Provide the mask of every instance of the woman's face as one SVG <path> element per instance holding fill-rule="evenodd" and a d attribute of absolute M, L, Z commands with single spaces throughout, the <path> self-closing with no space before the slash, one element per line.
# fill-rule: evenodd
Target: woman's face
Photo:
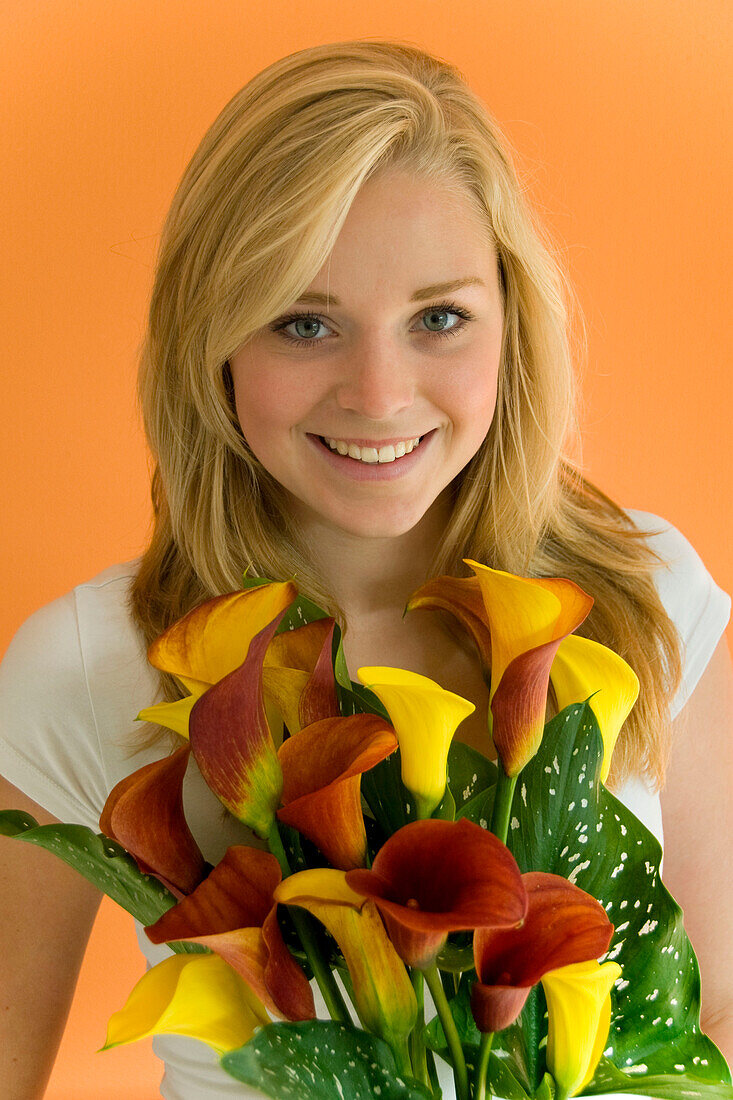
<path fill-rule="evenodd" d="M 297 301 L 230 358 L 237 413 L 245 439 L 261 463 L 290 494 L 294 511 L 306 525 L 310 519 L 362 537 L 396 536 L 413 529 L 477 451 L 490 426 L 495 409 L 503 320 L 496 255 L 486 242 L 485 229 L 468 201 L 402 173 L 390 172 L 366 182 L 355 199 L 328 260 L 305 293 L 324 296 L 322 301 Z M 392 451 L 378 452 L 385 442 L 427 436 L 412 453 L 391 461 L 363 462 L 325 447 L 319 437 L 374 445 L 361 457 L 390 459 Z M 287 312 L 305 315 L 286 323 Z"/>

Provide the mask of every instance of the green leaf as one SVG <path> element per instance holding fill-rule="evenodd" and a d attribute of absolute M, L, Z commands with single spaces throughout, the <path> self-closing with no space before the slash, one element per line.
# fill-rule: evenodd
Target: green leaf
<path fill-rule="evenodd" d="M 267 577 L 248 577 L 247 574 L 248 569 L 243 576 L 241 588 L 243 589 L 247 589 L 266 584 L 272 583 L 272 579 Z"/>
<path fill-rule="evenodd" d="M 387 1043 L 378 1037 L 336 1021 L 310 1020 L 300 1023 L 278 1022 L 263 1026 L 246 1045 L 222 1056 L 221 1065 L 234 1078 L 259 1089 L 278 1100 L 371 1100 L 377 1095 L 382 1100 L 429 1100 L 431 1093 L 413 1078 L 404 1078 L 397 1071 L 393 1054 Z"/>
<path fill-rule="evenodd" d="M 680 1100 L 680 1097 L 704 1100 L 731 1100 L 733 1089 L 730 1085 L 705 1081 L 696 1076 L 679 1072 L 665 1075 L 644 1075 L 623 1073 L 606 1058 L 602 1057 L 593 1080 L 584 1091 L 583 1095 L 597 1095 L 613 1091 L 635 1093 L 642 1091 L 645 1096 L 664 1098 L 671 1100 Z"/>
<path fill-rule="evenodd" d="M 462 1043 L 478 1046 L 481 1041 L 481 1034 L 474 1021 L 470 1006 L 470 992 L 471 986 L 476 980 L 476 971 L 462 979 L 457 993 L 448 1001 L 456 1026 L 457 1033 Z M 447 1044 L 440 1018 L 436 1015 L 425 1028 L 425 1039 L 426 1045 L 436 1052 L 443 1054 L 443 1048 L 447 1048 Z"/>
<path fill-rule="evenodd" d="M 507 843 L 522 871 L 543 871 L 562 875 L 599 900 L 616 928 L 606 958 L 616 960 L 623 970 L 612 991 L 612 1019 L 605 1052 L 621 1072 L 634 1066 L 633 1085 L 642 1094 L 651 1075 L 672 1075 L 679 1083 L 682 1072 L 706 1081 L 730 1085 L 730 1073 L 721 1053 L 700 1030 L 700 979 L 697 961 L 683 926 L 681 910 L 659 877 L 661 848 L 655 837 L 598 779 L 604 750 L 596 718 L 587 702 L 569 706 L 546 725 L 540 750 L 518 777 L 511 810 Z M 502 1049 L 525 1067 L 532 1090 L 538 1088 L 546 1069 L 543 1041 L 547 1034 L 546 1001 L 540 984 L 534 988 L 518 1021 L 495 1037 L 493 1049 Z M 595 1076 L 585 1092 L 596 1091 Z"/>
<path fill-rule="evenodd" d="M 492 788 L 492 801 L 497 778 L 497 766 L 472 747 L 454 740 L 449 749 L 447 765 L 448 777 L 448 784 L 456 805 L 456 818 L 467 816 L 465 812 L 467 806 L 477 797 L 486 793 L 488 788 Z"/>
<path fill-rule="evenodd" d="M 101 834 L 96 834 L 86 826 L 70 824 L 53 824 L 39 825 L 32 816 L 22 811 L 0 810 L 0 834 L 34 844 L 55 854 L 125 909 L 144 926 L 152 924 L 178 900 L 155 876 L 142 873 L 135 861 L 121 845 Z M 175 941 L 167 946 L 180 953 L 209 953 L 209 949 L 200 945 Z"/>
<path fill-rule="evenodd" d="M 415 799 L 403 784 L 401 777 L 401 753 L 399 749 L 361 775 L 361 792 L 381 831 L 380 846 L 386 839 L 409 822 L 417 819 Z"/>
<path fill-rule="evenodd" d="M 534 1095 L 534 1100 L 553 1100 L 555 1093 L 555 1085 L 554 1080 L 550 1074 L 546 1073 Z"/>

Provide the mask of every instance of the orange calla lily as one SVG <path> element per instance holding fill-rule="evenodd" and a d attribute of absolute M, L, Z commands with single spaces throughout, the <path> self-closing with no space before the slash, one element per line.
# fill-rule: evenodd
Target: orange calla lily
<path fill-rule="evenodd" d="M 242 845 L 229 846 L 221 861 L 190 895 L 171 908 L 145 930 L 152 943 L 184 940 L 204 945 L 222 957 L 248 984 L 272 1014 L 288 1020 L 314 1019 L 315 1009 L 312 991 L 304 972 L 285 944 L 277 921 L 274 891 L 282 879 L 281 868 L 276 858 L 268 852 Z"/>
<path fill-rule="evenodd" d="M 278 819 L 297 829 L 317 845 L 334 867 L 345 870 L 366 865 L 367 841 L 361 804 L 361 774 L 374 766 L 398 748 L 394 730 L 377 715 L 364 713 L 313 722 L 285 741 L 277 752 L 283 774 L 282 807 L 277 812 Z"/>
<path fill-rule="evenodd" d="M 149 663 L 155 668 L 173 674 L 189 690 L 214 684 L 242 665 L 251 640 L 291 605 L 299 593 L 292 581 L 268 583 L 214 597 L 201 603 L 175 622 L 150 644 L 147 653 Z"/>
<path fill-rule="evenodd" d="M 493 834 L 463 818 L 456 821 L 429 819 L 408 823 L 387 839 L 377 853 L 371 870 L 360 869 L 347 872 L 345 881 L 350 888 L 373 900 L 381 914 L 390 937 L 399 955 L 408 965 L 424 970 L 432 966 L 445 943 L 449 932 L 483 927 L 510 928 L 516 926 L 525 918 L 528 902 L 520 871 L 509 849 Z"/>
<path fill-rule="evenodd" d="M 265 655 L 263 669 L 263 689 L 282 714 L 291 735 L 316 721 L 340 715 L 332 659 L 332 651 L 335 620 L 332 616 L 310 622 L 293 630 L 284 631 L 272 638 Z"/>
<path fill-rule="evenodd" d="M 474 962 L 478 978 L 471 991 L 471 1009 L 478 1028 L 483 1032 L 495 1032 L 508 1027 L 519 1015 L 532 988 L 548 971 L 574 963 L 596 959 L 608 949 L 614 928 L 601 904 L 593 897 L 562 876 L 538 871 L 522 874 L 522 881 L 527 892 L 528 908 L 522 927 L 515 929 L 477 928 L 473 940 Z"/>
<path fill-rule="evenodd" d="M 417 1004 L 413 987 L 404 965 L 389 938 L 374 904 L 348 887 L 345 872 L 331 868 L 300 871 L 288 877 L 275 889 L 274 895 L 276 902 L 305 908 L 324 924 L 341 949 L 353 983 L 355 1006 L 363 1027 L 385 1039 L 393 1049 L 399 1049 L 414 1026 L 417 1018 Z"/>
<path fill-rule="evenodd" d="M 282 610 L 247 643 L 246 658 L 211 685 L 199 678 L 227 670 L 235 646 L 231 636 L 224 643 L 219 636 L 222 630 L 244 629 L 254 620 L 244 614 L 248 604 L 235 593 L 206 604 L 169 629 L 167 642 L 152 651 L 156 661 L 184 678 L 193 691 L 187 699 L 142 710 L 138 717 L 161 720 L 188 737 L 204 780 L 230 811 L 262 837 L 269 836 L 281 798 L 284 804 L 278 816 L 314 841 L 334 865 L 345 868 L 364 866 L 367 849 L 360 795 L 360 775 L 396 749 L 397 743 L 393 729 L 375 715 L 340 716 L 331 657 L 335 619 L 324 618 L 278 635 L 274 634 L 286 611 Z M 290 734 L 276 755 L 272 730 L 272 711 L 285 716 Z M 206 662 L 199 651 L 202 637 L 214 646 L 214 658 Z"/>
<path fill-rule="evenodd" d="M 263 625 L 264 614 L 273 604 L 272 598 L 263 607 L 245 599 L 248 593 L 272 587 L 264 585 L 209 600 L 172 625 L 148 649 L 150 664 L 175 675 L 191 694 L 179 700 L 154 704 L 140 711 L 136 719 L 157 723 L 188 738 L 190 712 L 197 699 L 222 678 L 241 664 L 250 640 Z M 313 721 L 339 713 L 331 659 L 334 619 L 326 617 L 283 632 L 272 639 L 263 659 L 262 684 L 267 719 L 276 744 L 281 743 L 283 718 L 291 734 Z M 292 603 L 292 595 L 287 594 L 287 603 Z M 205 660 L 202 650 L 205 645 L 207 649 Z M 203 678 L 216 675 L 215 681 Z"/>
<path fill-rule="evenodd" d="M 266 649 L 285 613 L 284 609 L 251 640 L 243 663 L 211 687 L 194 703 L 189 720 L 189 740 L 200 771 L 206 783 L 230 812 L 262 838 L 266 838 L 272 827 L 282 788 L 283 778 L 264 708 L 262 689 L 262 663 Z"/>

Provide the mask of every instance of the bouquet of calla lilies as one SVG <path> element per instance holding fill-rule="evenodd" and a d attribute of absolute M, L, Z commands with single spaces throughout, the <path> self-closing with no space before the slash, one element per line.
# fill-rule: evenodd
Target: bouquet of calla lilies
<path fill-rule="evenodd" d="M 151 666 L 175 676 L 187 695 L 150 706 L 136 716 L 181 734 L 179 749 L 123 778 L 108 795 L 96 834 L 82 825 L 43 825 L 18 810 L 0 812 L 0 832 L 50 849 L 134 915 L 154 944 L 167 944 L 173 953 L 147 971 L 109 1022 L 104 1049 L 163 1032 L 191 1036 L 215 1049 L 224 1073 L 272 1097 L 303 1100 L 416 1099 L 442 1096 L 438 1073 L 453 1075 L 456 1100 L 563 1100 L 578 1095 L 733 1098 L 729 1066 L 700 1028 L 700 976 L 679 908 L 659 878 L 660 843 L 605 786 L 616 738 L 638 695 L 639 680 L 623 659 L 608 648 L 574 633 L 590 612 L 593 599 L 569 579 L 521 577 L 465 559 L 473 578 L 435 577 L 412 594 L 404 612 L 441 609 L 453 614 L 475 644 L 490 694 L 486 739 L 499 753 L 496 763 L 453 737 L 475 705 L 423 675 L 393 667 L 362 667 L 351 682 L 336 621 L 299 593 L 295 583 L 243 577 L 243 589 L 207 600 L 171 626 L 147 649 Z M 215 867 L 206 861 L 184 818 L 182 785 L 191 752 L 204 780 L 227 810 L 265 843 L 232 845 Z M 545 722 L 550 681 L 559 713 Z M 313 978 L 330 1019 L 317 1017 Z"/>

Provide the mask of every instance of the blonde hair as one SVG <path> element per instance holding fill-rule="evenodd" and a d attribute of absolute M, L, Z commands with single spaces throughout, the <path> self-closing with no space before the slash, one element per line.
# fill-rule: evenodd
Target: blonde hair
<path fill-rule="evenodd" d="M 596 603 L 578 633 L 609 646 L 626 659 L 640 679 L 640 695 L 619 736 L 607 785 L 614 789 L 631 774 L 645 774 L 656 790 L 663 784 L 671 732 L 668 702 L 682 678 L 678 632 L 660 602 L 651 572 L 663 564 L 623 510 L 581 474 L 565 448 L 578 443 L 578 389 L 572 360 L 586 355 L 585 325 L 556 248 L 526 202 L 505 136 L 456 67 L 408 43 L 372 38 L 319 45 L 293 53 L 259 72 L 230 100 L 204 136 L 181 179 L 163 227 L 140 363 L 138 394 L 145 430 L 155 464 L 152 478 L 153 530 L 129 594 L 129 611 L 148 643 L 203 599 L 240 588 L 244 572 L 279 580 L 295 577 L 299 589 L 348 630 L 347 618 L 330 593 L 287 506 L 285 491 L 248 448 L 236 416 L 228 357 L 298 298 L 327 260 L 357 192 L 369 178 L 393 168 L 467 195 L 486 223 L 487 238 L 498 257 L 504 313 L 504 327 L 495 415 L 483 444 L 452 485 L 453 513 L 427 575 L 473 576 L 463 557 L 524 576 L 568 576 L 593 596 Z M 177 737 L 158 726 L 138 729 L 138 744 Z M 173 701 L 184 693 L 172 676 L 161 674 L 162 698 Z M 461 628 L 445 614 L 445 625 L 458 643 L 468 645 Z M 574 344 L 571 306 L 580 320 L 581 339 Z"/>

